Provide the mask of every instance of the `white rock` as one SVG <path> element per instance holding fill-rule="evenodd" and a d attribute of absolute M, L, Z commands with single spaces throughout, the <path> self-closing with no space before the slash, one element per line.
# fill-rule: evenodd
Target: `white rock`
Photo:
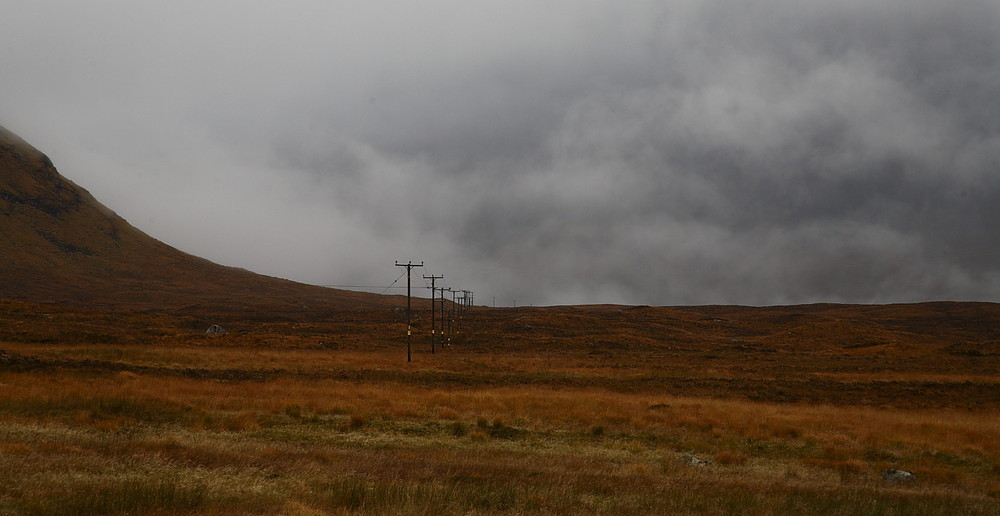
<path fill-rule="evenodd" d="M 702 460 L 688 454 L 683 456 L 681 460 L 692 465 L 699 466 L 706 466 L 710 464 L 710 462 L 706 460 Z"/>
<path fill-rule="evenodd" d="M 227 334 L 227 331 L 217 324 L 213 324 L 205 331 L 206 335 L 223 335 Z"/>
<path fill-rule="evenodd" d="M 912 473 L 907 471 L 894 469 L 887 469 L 882 471 L 881 476 L 886 482 L 893 483 L 911 483 L 916 481 L 916 476 Z"/>

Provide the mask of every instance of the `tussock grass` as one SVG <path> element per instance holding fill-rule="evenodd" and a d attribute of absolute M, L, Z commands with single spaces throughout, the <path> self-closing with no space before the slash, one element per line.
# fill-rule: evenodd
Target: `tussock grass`
<path fill-rule="evenodd" d="M 206 485 L 199 483 L 187 485 L 182 482 L 159 478 L 87 478 L 63 483 L 60 490 L 40 496 L 35 496 L 21 507 L 26 515 L 76 514 L 98 515 L 109 514 L 138 514 L 154 512 L 167 513 L 190 513 L 205 507 L 208 501 Z"/>
<path fill-rule="evenodd" d="M 261 328 L 220 338 L 192 337 L 151 314 L 149 338 L 122 331 L 112 339 L 91 339 L 96 324 L 77 333 L 30 334 L 10 326 L 1 349 L 49 361 L 32 369 L 0 369 L 0 514 L 529 514 L 995 514 L 1000 492 L 1000 422 L 994 406 L 949 405 L 948 388 L 968 388 L 985 400 L 998 381 L 989 362 L 948 355 L 940 372 L 930 358 L 911 371 L 907 360 L 895 361 L 890 375 L 880 376 L 869 356 L 837 355 L 834 344 L 825 344 L 823 356 L 790 351 L 762 354 L 749 364 L 747 349 L 761 346 L 751 337 L 736 345 L 720 322 L 719 339 L 657 347 L 654 334 L 630 330 L 599 338 L 574 336 L 537 320 L 517 321 L 511 332 L 558 334 L 559 344 L 547 347 L 526 340 L 510 353 L 482 353 L 476 341 L 430 356 L 417 351 L 415 363 L 407 364 L 385 338 L 363 350 L 364 338 L 295 327 L 292 336 Z M 936 402 L 917 409 L 848 398 L 854 382 L 899 382 Z M 877 475 L 885 467 L 912 470 L 919 478 L 915 485 L 887 486 Z M 828 398 L 810 386 L 812 380 L 847 382 L 843 391 Z M 729 386 L 768 389 L 771 381 L 782 384 L 771 393 L 730 393 Z M 688 453 L 711 463 L 698 467 L 680 459 Z M 200 321 L 186 321 L 193 330 L 204 331 Z M 640 310 L 610 317 L 640 317 Z"/>
<path fill-rule="evenodd" d="M 374 482 L 360 478 L 343 478 L 322 486 L 320 493 L 320 503 L 323 508 L 333 510 L 340 509 L 355 513 L 376 513 L 380 514 L 398 511 L 397 514 L 415 514 L 466 513 L 470 512 L 491 513 L 507 512 L 519 507 L 525 507 L 524 499 L 531 496 L 531 487 L 502 481 L 480 482 L 476 481 L 454 480 L 445 483 L 423 482 L 415 483 L 393 482 Z"/>
<path fill-rule="evenodd" d="M 127 422 L 135 424 L 148 423 L 157 424 L 190 421 L 197 415 L 195 410 L 170 401 L 129 396 L 114 395 L 104 396 L 87 396 L 77 393 L 62 397 L 31 398 L 10 400 L 2 410 L 13 416 L 70 419 L 82 423 L 95 424 L 108 421 Z"/>
<path fill-rule="evenodd" d="M 0 414 L 27 419 L 70 421 L 92 425 L 104 421 L 119 421 L 123 424 L 176 424 L 213 430 L 246 431 L 289 422 L 343 425 L 355 429 L 382 421 L 447 421 L 468 424 L 481 420 L 498 424 L 479 425 L 497 435 L 512 433 L 504 428 L 560 435 L 644 436 L 661 445 L 717 448 L 752 456 L 763 452 L 796 457 L 825 448 L 842 448 L 851 458 L 890 461 L 931 449 L 937 454 L 926 459 L 961 466 L 971 462 L 996 461 L 1000 454 L 1000 421 L 992 413 L 951 410 L 909 410 L 771 403 L 611 392 L 601 390 L 518 387 L 452 391 L 395 384 L 367 384 L 330 380 L 306 381 L 284 379 L 262 382 L 220 382 L 156 376 L 81 376 L 50 374 L 9 373 L 1 375 Z"/>
<path fill-rule="evenodd" d="M 807 511 L 822 514 L 908 514 L 920 507 L 920 514 L 991 514 L 996 501 L 967 490 L 923 487 L 887 489 L 860 475 L 844 478 L 829 464 L 793 463 L 789 472 L 779 459 L 765 457 L 700 468 L 681 463 L 679 452 L 623 436 L 581 441 L 531 433 L 519 440 L 497 439 L 485 433 L 504 422 L 484 422 L 483 439 L 450 434 L 447 424 L 436 434 L 410 434 L 372 425 L 346 433 L 327 425 L 299 422 L 242 432 L 207 432 L 194 428 L 174 427 L 165 434 L 162 427 L 147 426 L 116 432 L 56 423 L 0 423 L 0 474 L 11 480 L 0 488 L 0 508 L 16 514 L 58 514 L 63 506 L 81 514 L 204 513 L 278 513 L 282 511 L 363 514 L 500 513 L 682 514 L 711 513 L 771 514 Z M 59 495 L 49 495 L 57 485 Z"/>

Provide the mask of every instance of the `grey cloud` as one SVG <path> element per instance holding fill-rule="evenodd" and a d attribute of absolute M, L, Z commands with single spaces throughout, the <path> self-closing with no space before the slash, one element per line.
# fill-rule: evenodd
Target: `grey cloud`
<path fill-rule="evenodd" d="M 442 0 L 416 7 L 304 1 L 278 10 L 265 3 L 160 6 L 157 10 L 112 1 L 91 15 L 77 7 L 69 17 L 53 1 L 0 22 L 6 48 L 18 49 L 0 62 L 13 75 L 0 106 L 6 125 L 50 153 L 62 171 L 151 234 L 198 255 L 276 275 L 318 283 L 372 283 L 394 278 L 393 259 L 423 259 L 453 285 L 476 290 L 478 298 L 525 304 L 608 302 L 663 304 L 724 303 L 878 302 L 941 299 L 998 300 L 1000 244 L 992 227 L 1000 205 L 1000 183 L 995 182 L 1000 143 L 1000 5 L 984 1 L 790 2 L 603 2 L 503 3 L 503 9 Z M 51 38 L 31 44 L 25 31 L 46 22 Z M 178 198 L 194 207 L 178 214 Z"/>

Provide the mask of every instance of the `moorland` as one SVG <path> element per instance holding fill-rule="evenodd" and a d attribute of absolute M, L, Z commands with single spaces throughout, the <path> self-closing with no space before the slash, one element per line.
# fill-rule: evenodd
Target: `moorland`
<path fill-rule="evenodd" d="M 397 307 L 320 313 L 212 314 L 104 310 L 4 301 L 0 306 L 0 477 L 0 513 L 411 514 L 449 513 L 734 514 L 996 514 L 1000 497 L 1000 360 L 996 331 L 1000 310 L 991 304 L 942 303 L 878 306 L 821 305 L 784 307 L 628 307 L 472 308 L 465 312 L 450 347 L 431 349 L 428 314 L 416 317 L 412 362 L 406 362 L 405 314 Z M 917 482 L 891 485 L 879 476 L 887 468 L 914 472 Z M 205 335 L 211 323 L 225 327 L 226 335 Z"/>
<path fill-rule="evenodd" d="M 691 307 L 585 306 L 506 308 L 471 307 L 456 314 L 450 346 L 432 342 L 428 300 L 415 301 L 411 361 L 407 361 L 405 299 L 303 285 L 215 264 L 186 254 L 142 233 L 56 171 L 51 160 L 12 133 L 0 127 L 0 361 L 0 515 L 75 514 L 835 514 L 1000 514 L 1000 304 L 944 302 L 888 305 L 718 306 Z M 912 472 L 916 480 L 890 483 L 880 474 L 889 468 Z M 223 335 L 205 333 L 214 324 L 227 330 Z"/>

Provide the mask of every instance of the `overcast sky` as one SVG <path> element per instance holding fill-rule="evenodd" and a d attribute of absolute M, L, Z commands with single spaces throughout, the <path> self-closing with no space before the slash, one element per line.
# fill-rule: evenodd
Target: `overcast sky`
<path fill-rule="evenodd" d="M 6 1 L 0 21 L 0 123 L 48 154 L 62 172 L 134 225 L 170 245 L 224 264 L 314 284 L 387 285 L 401 273 L 394 261 L 425 261 L 418 274 L 443 274 L 448 286 L 476 291 L 476 303 L 501 305 L 603 303 L 671 305 L 704 304 L 878 303 L 935 300 L 1000 300 L 1000 1 L 838 0 L 686 1 L 507 0 L 503 2 L 342 0 L 230 1 Z"/>

